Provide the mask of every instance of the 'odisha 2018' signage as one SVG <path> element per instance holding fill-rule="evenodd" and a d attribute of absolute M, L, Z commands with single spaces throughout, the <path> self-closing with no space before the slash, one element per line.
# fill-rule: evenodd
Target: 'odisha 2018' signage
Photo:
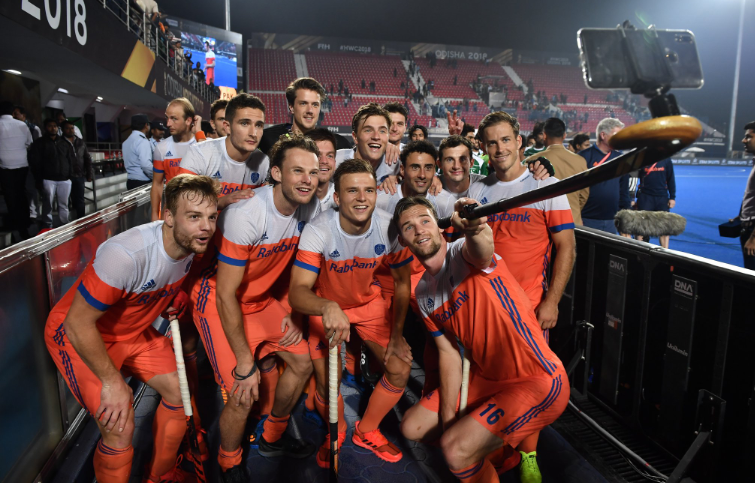
<path fill-rule="evenodd" d="M 438 59 L 456 59 L 479 60 L 485 60 L 487 57 L 487 53 L 478 52 L 472 51 L 450 50 L 436 50 L 435 54 Z"/>

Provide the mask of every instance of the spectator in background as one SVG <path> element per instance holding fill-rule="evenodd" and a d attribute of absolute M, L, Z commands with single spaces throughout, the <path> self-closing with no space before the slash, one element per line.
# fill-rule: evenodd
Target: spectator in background
<path fill-rule="evenodd" d="M 647 166 L 639 170 L 639 185 L 637 191 L 637 200 L 636 209 L 644 211 L 663 211 L 667 212 L 675 206 L 675 179 L 673 165 L 670 158 L 656 162 L 651 166 Z M 660 245 L 664 248 L 669 248 L 669 236 L 660 236 Z M 643 239 L 641 236 L 637 239 Z"/>
<path fill-rule="evenodd" d="M 20 240 L 29 239 L 28 228 L 30 223 L 29 202 L 26 192 L 26 185 L 29 169 L 27 150 L 33 141 L 31 132 L 25 123 L 12 117 L 14 109 L 13 104 L 5 101 L 0 103 L 0 185 L 9 214 L 9 227 L 11 231 L 18 231 Z"/>
<path fill-rule="evenodd" d="M 582 221 L 585 226 L 615 234 L 616 230 L 614 223 L 614 218 L 619 209 L 627 209 L 631 207 L 629 195 L 629 174 L 596 184 L 590 188 L 588 200 L 582 210 Z M 621 152 L 612 150 L 608 142 L 613 135 L 624 127 L 624 123 L 612 118 L 605 118 L 599 122 L 596 131 L 596 144 L 578 153 L 581 157 L 585 158 L 588 169 L 620 156 Z"/>
<path fill-rule="evenodd" d="M 201 63 L 198 61 L 194 70 L 195 81 L 198 83 L 204 82 L 204 72 L 202 69 Z"/>
<path fill-rule="evenodd" d="M 219 137 L 224 137 L 229 134 L 230 124 L 226 125 L 225 122 L 225 112 L 229 101 L 225 99 L 217 99 L 211 106 L 211 114 L 210 123 L 218 138 Z"/>
<path fill-rule="evenodd" d="M 361 87 L 362 89 L 366 89 L 367 86 L 366 83 L 365 79 L 362 79 L 361 82 Z"/>
<path fill-rule="evenodd" d="M 143 114 L 137 114 L 131 117 L 131 125 L 132 131 L 129 137 L 123 144 L 122 148 L 124 164 L 127 174 L 127 189 L 129 190 L 152 182 L 153 170 L 153 161 L 152 148 L 146 136 L 150 129 L 150 125 L 147 116 Z"/>
<path fill-rule="evenodd" d="M 215 63 L 216 57 L 211 45 L 208 41 L 205 41 L 205 75 L 206 79 L 205 81 L 207 85 L 215 81 L 215 77 L 214 73 L 215 69 Z"/>
<path fill-rule="evenodd" d="M 29 164 L 34 176 L 37 189 L 42 193 L 42 217 L 41 224 L 43 228 L 53 228 L 52 207 L 53 201 L 57 199 L 59 218 L 62 226 L 69 222 L 68 202 L 71 191 L 74 158 L 70 143 L 57 134 L 61 130 L 54 119 L 46 119 L 44 123 L 44 135 L 32 144 L 29 150 Z"/>
<path fill-rule="evenodd" d="M 550 161 L 554 169 L 556 178 L 563 179 L 587 170 L 585 158 L 566 150 L 563 144 L 566 130 L 564 122 L 557 118 L 550 118 L 545 121 L 543 127 L 545 150 L 525 159 L 525 162 L 536 159 L 542 156 Z M 588 187 L 581 190 L 572 192 L 566 195 L 569 203 L 575 224 L 582 225 L 581 211 L 588 199 L 590 192 Z"/>
<path fill-rule="evenodd" d="M 578 153 L 590 147 L 590 143 L 589 134 L 580 133 L 575 135 L 572 140 L 568 143 L 567 148 L 570 151 L 574 153 Z"/>
<path fill-rule="evenodd" d="M 27 119 L 25 108 L 21 106 L 14 106 L 12 117 L 17 120 L 24 122 L 29 129 L 31 133 L 33 141 L 37 139 L 42 136 L 40 128 L 36 125 Z"/>
<path fill-rule="evenodd" d="M 414 124 L 409 130 L 409 136 L 412 141 L 428 140 L 428 132 L 427 128 L 418 124 Z"/>
<path fill-rule="evenodd" d="M 150 124 L 150 132 L 148 138 L 152 147 L 153 152 L 158 143 L 163 139 L 165 135 L 166 129 L 165 125 L 159 119 L 154 119 Z"/>
<path fill-rule="evenodd" d="M 63 122 L 67 120 L 66 112 L 60 111 L 57 116 L 57 122 L 58 130 L 57 135 L 62 138 L 63 134 L 61 125 L 62 127 Z M 74 125 L 74 132 L 76 137 L 80 139 L 84 139 L 78 127 Z"/>
<path fill-rule="evenodd" d="M 537 153 L 544 151 L 546 148 L 544 142 L 545 139 L 543 131 L 544 122 L 536 122 L 533 128 L 532 134 L 534 141 L 534 145 L 527 148 L 524 153 L 525 158 L 529 157 Z M 528 139 L 529 142 L 529 136 Z"/>
<path fill-rule="evenodd" d="M 755 168 L 754 166 L 749 175 L 739 215 L 737 218 L 741 221 L 741 229 L 740 242 L 742 249 L 744 260 L 744 268 L 752 270 L 755 270 Z M 745 127 L 745 134 L 742 140 L 746 153 L 751 156 L 755 156 L 755 122 L 749 122 Z"/>
<path fill-rule="evenodd" d="M 69 121 L 64 121 L 62 126 L 63 138 L 70 144 L 73 155 L 73 160 L 70 195 L 74 210 L 76 211 L 76 219 L 85 216 L 85 182 L 92 182 L 94 174 L 93 170 L 92 159 L 84 142 L 74 135 L 74 125 Z"/>

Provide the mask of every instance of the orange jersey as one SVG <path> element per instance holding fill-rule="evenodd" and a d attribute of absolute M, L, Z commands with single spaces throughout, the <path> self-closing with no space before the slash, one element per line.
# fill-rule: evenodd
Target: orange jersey
<path fill-rule="evenodd" d="M 445 333 L 451 339 L 455 338 L 470 352 L 473 370 L 483 378 L 493 381 L 503 381 L 530 376 L 545 375 L 553 376 L 563 364 L 547 345 L 529 300 L 502 260 L 496 255 L 487 269 L 479 271 L 463 260 L 462 249 L 467 240 L 463 239 L 447 244 L 447 252 L 443 266 L 435 277 L 426 271 L 416 289 L 417 301 L 428 329 L 435 338 Z"/>
<path fill-rule="evenodd" d="M 222 138 L 207 140 L 192 147 L 181 160 L 180 173 L 203 175 L 216 179 L 221 183 L 221 190 L 220 197 L 241 189 L 258 188 L 264 184 L 270 165 L 268 157 L 259 150 L 253 151 L 245 162 L 239 162 L 229 158 L 226 147 L 226 137 Z"/>
<path fill-rule="evenodd" d="M 384 259 L 393 268 L 398 268 L 412 261 L 413 257 L 402 250 L 394 230 L 389 230 L 391 222 L 391 214 L 376 208 L 372 215 L 370 228 L 362 235 L 348 235 L 341 229 L 338 211 L 329 210 L 319 216 L 305 228 L 299 244 L 299 248 L 294 265 L 319 274 L 317 284 L 317 295 L 336 302 L 343 309 L 363 306 L 381 295 L 381 289 L 374 275 Z"/>
<path fill-rule="evenodd" d="M 539 305 L 547 288 L 547 271 L 550 260 L 552 246 L 550 233 L 574 229 L 573 217 L 566 196 L 562 195 L 557 197 L 489 216 L 488 223 L 493 230 L 496 253 L 502 257 L 511 273 L 527 294 L 534 308 Z M 483 204 L 494 202 L 504 198 L 510 198 L 537 188 L 555 183 L 557 179 L 552 177 L 539 181 L 535 180 L 529 171 L 525 171 L 518 179 L 504 183 L 497 179 L 494 173 L 470 186 L 469 196 Z"/>
<path fill-rule="evenodd" d="M 286 216 L 279 213 L 273 202 L 273 186 L 267 186 L 256 189 L 254 197 L 231 205 L 224 210 L 219 219 L 218 228 L 221 235 L 218 239 L 217 254 L 218 261 L 231 265 L 245 267 L 245 274 L 237 292 L 243 313 L 252 313 L 262 309 L 271 299 L 271 289 L 278 280 L 289 276 L 290 263 L 294 256 L 302 231 L 307 223 L 319 213 L 319 202 L 313 198 L 310 203 L 298 207 L 294 214 Z"/>
<path fill-rule="evenodd" d="M 172 178 L 179 174 L 180 164 L 187 151 L 193 145 L 197 143 L 193 137 L 189 142 L 175 142 L 171 135 L 157 143 L 153 153 L 153 172 L 158 173 L 164 173 L 164 179 L 165 183 L 169 182 Z"/>
<path fill-rule="evenodd" d="M 61 331 L 63 322 L 72 304 L 77 290 L 92 307 L 105 312 L 97 321 L 97 327 L 106 343 L 133 338 L 147 329 L 168 306 L 189 271 L 194 255 L 178 260 L 173 259 L 164 250 L 162 233 L 163 221 L 157 221 L 133 228 L 110 239 L 100 245 L 93 260 L 89 263 L 79 278 L 52 310 L 47 320 L 46 335 L 55 338 Z"/>

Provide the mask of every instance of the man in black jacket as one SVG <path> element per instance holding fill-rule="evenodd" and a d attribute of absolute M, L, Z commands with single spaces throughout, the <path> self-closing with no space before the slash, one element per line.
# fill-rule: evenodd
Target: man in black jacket
<path fill-rule="evenodd" d="M 41 192 L 43 204 L 42 223 L 43 228 L 52 228 L 52 202 L 55 197 L 58 202 L 58 211 L 61 225 L 68 224 L 69 218 L 68 201 L 72 184 L 71 180 L 74 162 L 73 151 L 67 141 L 58 136 L 58 130 L 57 121 L 48 118 L 44 122 L 44 135 L 32 143 L 28 156 L 28 161 L 35 179 L 37 189 Z"/>
<path fill-rule="evenodd" d="M 274 125 L 264 129 L 263 135 L 258 148 L 266 154 L 280 137 L 291 132 L 305 134 L 316 128 L 321 108 L 326 96 L 325 90 L 319 82 L 312 78 L 304 77 L 294 80 L 287 88 L 285 93 L 289 110 L 293 117 L 292 123 Z M 351 144 L 345 137 L 335 134 L 337 144 L 336 149 L 351 149 Z"/>
<path fill-rule="evenodd" d="M 92 182 L 93 178 L 93 172 L 92 159 L 84 142 L 75 136 L 74 124 L 67 120 L 62 123 L 62 130 L 64 138 L 70 145 L 73 153 L 73 162 L 71 184 L 71 199 L 73 207 L 76 212 L 76 218 L 82 218 L 85 214 L 85 182 Z"/>

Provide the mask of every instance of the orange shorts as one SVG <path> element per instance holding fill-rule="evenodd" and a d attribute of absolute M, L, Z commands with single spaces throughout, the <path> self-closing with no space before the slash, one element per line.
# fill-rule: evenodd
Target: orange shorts
<path fill-rule="evenodd" d="M 256 312 L 243 315 L 246 338 L 255 360 L 259 360 L 272 353 L 279 352 L 288 352 L 298 354 L 305 354 L 309 351 L 306 341 L 302 340 L 297 345 L 284 347 L 277 344 L 285 334 L 281 332 L 281 320 L 290 313 L 280 302 L 274 299 L 270 299 L 265 307 Z M 214 296 L 203 306 L 197 305 L 197 309 L 193 311 L 194 322 L 198 330 L 213 370 L 216 381 L 225 391 L 230 391 L 233 385 L 232 371 L 236 366 L 236 359 L 227 339 L 215 305 Z"/>
<path fill-rule="evenodd" d="M 365 305 L 343 310 L 352 326 L 362 340 L 374 342 L 384 348 L 388 345 L 391 333 L 391 326 L 389 322 L 392 318 L 390 303 L 379 296 Z M 313 360 L 327 357 L 328 345 L 321 317 L 317 316 L 309 316 L 309 333 L 308 340 L 310 355 Z"/>
<path fill-rule="evenodd" d="M 467 413 L 492 433 L 511 446 L 516 447 L 527 436 L 541 430 L 552 423 L 563 413 L 569 400 L 570 390 L 568 378 L 563 367 L 559 367 L 553 376 L 546 375 L 526 377 L 504 381 L 492 381 L 470 374 Z M 434 412 L 439 412 L 440 392 L 436 389 L 423 396 L 419 403 L 425 408 Z"/>
<path fill-rule="evenodd" d="M 154 327 L 150 327 L 132 339 L 113 342 L 105 342 L 107 353 L 117 369 L 125 376 L 133 376 L 139 380 L 146 383 L 155 376 L 176 372 L 176 361 L 171 340 L 161 334 Z M 87 366 L 72 346 L 61 323 L 54 336 L 45 335 L 45 343 L 58 369 L 64 377 L 69 388 L 80 404 L 94 416 L 100 405 L 102 383 Z"/>

